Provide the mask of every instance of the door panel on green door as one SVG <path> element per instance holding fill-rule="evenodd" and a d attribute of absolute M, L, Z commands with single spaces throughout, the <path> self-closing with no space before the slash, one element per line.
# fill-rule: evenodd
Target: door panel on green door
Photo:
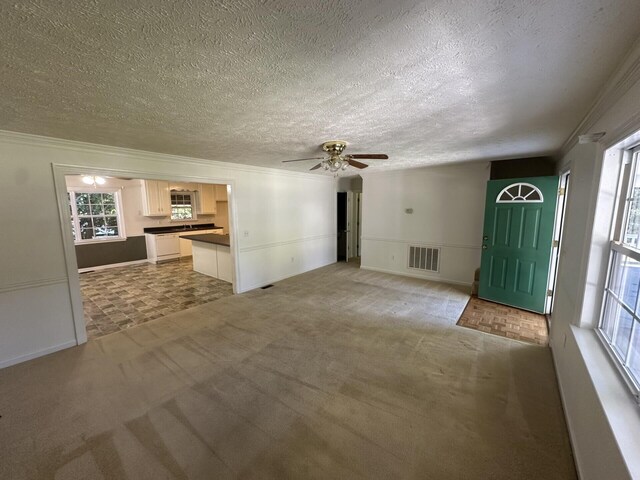
<path fill-rule="evenodd" d="M 479 297 L 492 301 L 542 313 L 544 309 L 552 245 L 558 183 L 558 177 L 537 177 L 521 179 L 495 180 L 488 182 L 485 210 L 484 235 L 479 291 Z"/>

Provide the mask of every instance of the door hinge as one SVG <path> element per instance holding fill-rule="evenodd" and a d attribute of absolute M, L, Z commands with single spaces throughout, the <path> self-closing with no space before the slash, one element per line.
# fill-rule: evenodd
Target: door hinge
<path fill-rule="evenodd" d="M 558 190 L 558 196 L 562 196 L 565 195 L 565 189 L 564 187 L 560 187 Z"/>
<path fill-rule="evenodd" d="M 559 240 L 553 240 L 553 245 L 552 243 L 553 248 L 558 248 L 559 246 Z"/>
<path fill-rule="evenodd" d="M 549 289 L 548 291 L 547 289 L 547 296 L 553 296 L 553 290 Z"/>

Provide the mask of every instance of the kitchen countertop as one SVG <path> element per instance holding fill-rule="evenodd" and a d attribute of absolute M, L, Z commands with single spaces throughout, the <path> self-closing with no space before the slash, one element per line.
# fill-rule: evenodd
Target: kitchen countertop
<path fill-rule="evenodd" d="M 229 235 L 209 234 L 199 234 L 197 235 L 185 235 L 180 238 L 185 239 L 196 241 L 230 247 L 230 239 Z"/>
<path fill-rule="evenodd" d="M 203 230 L 221 229 L 224 227 L 216 226 L 213 224 L 195 224 L 193 225 L 167 226 L 161 227 L 148 227 L 143 229 L 144 233 L 152 234 L 156 234 L 175 233 L 196 231 Z"/>

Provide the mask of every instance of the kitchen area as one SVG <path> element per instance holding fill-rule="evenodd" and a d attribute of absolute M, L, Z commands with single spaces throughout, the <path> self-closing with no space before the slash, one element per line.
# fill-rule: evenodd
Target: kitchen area
<path fill-rule="evenodd" d="M 66 180 L 69 199 L 71 227 L 75 245 L 88 338 L 94 338 L 125 329 L 163 316 L 222 298 L 233 293 L 234 267 L 231 250 L 228 201 L 229 187 L 223 184 L 189 183 L 160 180 L 130 179 L 89 175 L 67 175 Z"/>

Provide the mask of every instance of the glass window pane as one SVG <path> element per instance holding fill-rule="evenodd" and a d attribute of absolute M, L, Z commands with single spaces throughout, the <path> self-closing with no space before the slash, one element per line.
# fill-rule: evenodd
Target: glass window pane
<path fill-rule="evenodd" d="M 77 211 L 79 215 L 89 215 L 91 214 L 90 207 L 91 206 L 84 204 L 82 204 L 77 206 Z"/>
<path fill-rule="evenodd" d="M 93 229 L 91 228 L 82 228 L 81 231 L 81 238 L 85 240 L 94 238 L 93 233 Z"/>
<path fill-rule="evenodd" d="M 105 216 L 106 215 L 116 215 L 116 209 L 115 205 L 111 204 L 105 204 L 103 207 Z"/>
<path fill-rule="evenodd" d="M 635 323 L 633 337 L 631 345 L 631 351 L 629 357 L 628 363 L 628 367 L 630 370 L 636 381 L 640 383 L 640 324 L 637 322 Z"/>
<path fill-rule="evenodd" d="M 509 188 L 507 191 L 510 195 L 513 198 L 518 196 L 519 192 L 519 186 L 517 185 L 514 186 Z"/>
<path fill-rule="evenodd" d="M 85 193 L 76 193 L 76 205 L 88 204 L 89 202 L 89 194 Z"/>
<path fill-rule="evenodd" d="M 615 324 L 615 320 L 620 315 L 619 311 L 621 308 L 620 304 L 610 296 L 606 293 L 606 298 L 605 300 L 606 304 L 600 328 L 607 338 L 611 341 L 613 340 L 613 333 Z"/>
<path fill-rule="evenodd" d="M 634 247 L 638 247 L 640 243 L 639 239 L 640 229 L 640 168 L 636 168 L 636 173 L 630 193 L 630 199 L 628 202 L 628 207 L 626 227 L 623 238 L 623 243 L 627 244 Z"/>
<path fill-rule="evenodd" d="M 91 214 L 95 216 L 96 215 L 102 215 L 104 212 L 103 206 L 98 204 L 98 205 L 91 204 Z"/>
<path fill-rule="evenodd" d="M 539 201 L 541 200 L 540 195 L 537 191 L 533 191 L 527 198 L 528 201 Z"/>
<path fill-rule="evenodd" d="M 172 207 L 172 212 L 171 219 L 186 220 L 193 218 L 192 209 L 191 207 L 176 206 Z"/>
<path fill-rule="evenodd" d="M 105 225 L 98 227 L 95 228 L 95 233 L 96 237 L 113 236 L 117 236 L 117 229 L 113 228 L 114 227 L 104 226 Z"/>
<path fill-rule="evenodd" d="M 102 196 L 102 202 L 104 203 L 108 203 L 112 204 L 115 203 L 114 193 L 103 193 Z"/>
<path fill-rule="evenodd" d="M 628 306 L 634 311 L 636 304 L 640 282 L 640 264 L 636 261 L 626 256 L 616 252 L 612 264 L 612 272 L 609 282 L 609 289 L 613 292 Z"/>
<path fill-rule="evenodd" d="M 104 226 L 105 225 L 105 221 L 104 217 L 95 217 L 97 218 L 93 218 L 93 224 L 95 228 Z"/>
<path fill-rule="evenodd" d="M 99 193 L 93 193 L 89 194 L 89 202 L 92 204 L 101 204 L 102 202 L 102 195 Z"/>
<path fill-rule="evenodd" d="M 623 360 L 626 356 L 628 347 L 633 323 L 633 318 L 627 311 L 621 308 L 619 309 L 618 322 L 613 346 L 620 355 Z"/>
<path fill-rule="evenodd" d="M 80 227 L 81 229 L 88 228 L 92 228 L 93 226 L 92 220 L 91 217 L 80 217 L 79 219 Z"/>
<path fill-rule="evenodd" d="M 624 267 L 624 272 L 622 280 L 622 298 L 625 303 L 633 309 L 635 310 L 640 281 L 640 263 L 629 257 L 627 257 Z"/>
<path fill-rule="evenodd" d="M 104 218 L 107 226 L 116 227 L 117 225 L 117 217 L 113 216 L 114 217 L 106 217 Z"/>

